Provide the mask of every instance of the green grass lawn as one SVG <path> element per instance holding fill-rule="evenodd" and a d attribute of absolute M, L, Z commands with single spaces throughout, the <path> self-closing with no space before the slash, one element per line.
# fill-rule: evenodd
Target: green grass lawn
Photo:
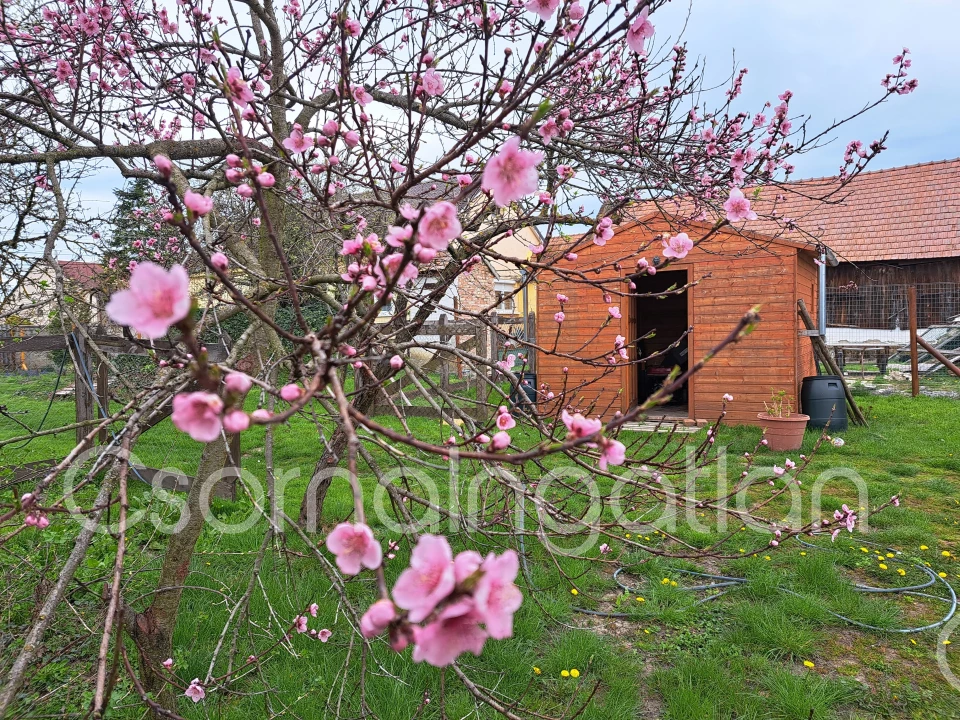
<path fill-rule="evenodd" d="M 871 519 L 871 532 L 816 540 L 817 550 L 792 541 L 752 555 L 769 537 L 746 529 L 723 548 L 733 559 L 694 563 L 653 559 L 619 539 L 607 539 L 613 551 L 602 558 L 594 547 L 584 559 L 561 558 L 555 567 L 536 543 L 527 539 L 530 579 L 511 641 L 490 641 L 481 658 L 463 658 L 468 673 L 507 698 L 523 697 L 524 707 L 550 717 L 569 716 L 591 696 L 582 718 L 796 718 L 960 718 L 960 694 L 941 677 L 936 661 L 937 631 L 907 635 L 859 628 L 830 613 L 890 630 L 926 624 L 941 616 L 946 605 L 906 595 L 886 596 L 854 592 L 850 583 L 904 587 L 926 578 L 914 564 L 927 564 L 955 587 L 960 586 L 960 407 L 954 399 L 863 396 L 859 399 L 872 424 L 844 432 L 845 447 L 823 446 L 804 477 L 807 486 L 828 467 L 849 466 L 867 482 L 871 507 L 901 492 L 903 504 Z M 355 717 L 360 703 L 355 675 L 343 672 L 349 655 L 359 652 L 325 577 L 292 532 L 273 546 L 250 604 L 250 620 L 236 637 L 238 658 L 263 651 L 308 604 L 318 602 L 322 610 L 310 627 L 334 630 L 328 644 L 300 636 L 264 657 L 258 676 L 236 682 L 233 695 L 215 690 L 202 705 L 180 704 L 184 717 L 247 718 L 279 713 L 302 718 L 329 717 L 338 701 Z M 103 606 L 98 593 L 112 566 L 115 539 L 99 535 L 79 576 L 97 591 L 72 590 L 24 697 L 21 717 L 83 712 L 89 699 Z M 236 536 L 206 528 L 188 581 L 176 640 L 175 671 L 184 682 L 204 675 L 230 608 L 246 587 L 263 524 Z M 479 710 L 454 678 L 376 644 L 374 656 L 383 667 L 369 676 L 365 700 L 381 719 L 495 717 L 491 710 Z M 74 526 L 57 518 L 44 533 L 24 532 L 0 551 L 4 585 L 0 609 L 4 648 L 0 672 L 14 656 L 35 605 L 37 581 L 53 579 L 71 547 Z M 316 425 L 300 417 L 278 433 L 274 462 L 279 470 L 300 472 L 287 488 L 284 508 L 295 516 L 319 451 Z M 161 557 L 164 538 L 145 522 L 131 532 L 126 597 L 142 609 Z M 135 451 L 145 465 L 195 471 L 201 447 L 165 423 L 147 432 Z M 0 377 L 0 404 L 20 422 L 35 428 L 46 410 L 53 377 Z M 72 446 L 72 432 L 0 448 L 0 468 L 61 456 Z M 731 477 L 739 475 L 743 453 L 754 449 L 760 434 L 756 428 L 741 427 L 722 430 L 716 446 L 726 446 Z M 706 594 L 684 590 L 701 580 L 682 571 L 699 569 L 749 579 L 714 601 L 697 604 Z M 243 466 L 263 479 L 263 432 L 254 429 L 242 435 Z M 323 525 L 327 529 L 351 513 L 349 488 L 335 483 L 325 506 Z M 119 683 L 113 716 L 142 717 L 139 703 L 128 682 Z M 826 485 L 823 508 L 858 502 L 852 490 L 839 481 Z M 215 501 L 214 512 L 225 522 L 251 513 L 250 502 Z M 416 436 L 440 442 L 450 432 L 437 421 L 411 420 Z M 71 401 L 54 401 L 44 428 L 73 421 Z M 347 585 L 360 604 L 373 597 L 371 574 L 362 574 Z M 679 527 L 676 534 L 693 545 L 706 545 L 721 536 Z M 137 487 L 132 507 L 173 513 Z M 386 569 L 391 580 L 403 567 L 409 550 L 403 542 Z M 16 421 L 0 415 L 0 440 L 20 435 Z M 424 466 L 447 500 L 446 472 Z M 611 577 L 618 562 L 630 567 L 620 580 L 632 590 L 623 593 Z M 946 649 L 954 671 L 960 676 L 959 641 Z M 370 515 L 379 539 L 401 539 Z M 458 541 L 486 550 L 491 539 L 474 535 Z M 613 618 L 578 613 L 575 606 L 629 616 Z M 784 455 L 761 450 L 763 465 L 782 462 Z M 644 435 L 620 438 L 627 442 L 666 442 Z M 382 468 L 398 462 L 374 448 Z M 817 436 L 808 432 L 804 447 L 808 453 Z M 666 542 L 649 530 L 650 544 Z"/>

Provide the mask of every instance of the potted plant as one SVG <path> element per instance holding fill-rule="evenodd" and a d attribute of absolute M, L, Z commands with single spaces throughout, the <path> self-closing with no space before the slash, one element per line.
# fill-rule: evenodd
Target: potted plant
<path fill-rule="evenodd" d="M 804 414 L 793 412 L 792 398 L 788 396 L 785 390 L 773 390 L 770 402 L 764 402 L 765 412 L 757 414 L 764 431 L 764 436 L 767 441 L 767 447 L 772 450 L 783 451 L 797 450 L 801 447 L 806 426 L 810 418 Z"/>

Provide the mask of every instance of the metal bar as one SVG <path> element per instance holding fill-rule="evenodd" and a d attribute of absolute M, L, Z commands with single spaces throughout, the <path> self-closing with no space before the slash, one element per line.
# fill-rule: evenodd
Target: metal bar
<path fill-rule="evenodd" d="M 917 328 L 917 295 L 915 286 L 908 287 L 908 311 L 909 317 L 910 339 L 911 370 L 912 380 L 912 394 L 915 398 L 920 393 L 919 381 L 918 337 Z"/>
<path fill-rule="evenodd" d="M 917 343 L 941 363 L 949 370 L 960 378 L 960 369 L 955 365 L 938 350 L 933 346 L 927 342 L 924 338 L 917 336 L 916 339 Z"/>

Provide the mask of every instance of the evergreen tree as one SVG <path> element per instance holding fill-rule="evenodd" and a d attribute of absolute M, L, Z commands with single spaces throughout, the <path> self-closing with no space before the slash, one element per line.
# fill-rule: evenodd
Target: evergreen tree
<path fill-rule="evenodd" d="M 110 235 L 105 246 L 103 261 L 105 265 L 112 259 L 116 258 L 115 269 L 124 273 L 130 260 L 140 260 L 141 254 L 135 246 L 136 240 L 145 245 L 148 239 L 154 236 L 153 220 L 149 212 L 152 203 L 151 182 L 144 178 L 135 178 L 124 187 L 113 190 L 118 201 L 110 218 Z"/>

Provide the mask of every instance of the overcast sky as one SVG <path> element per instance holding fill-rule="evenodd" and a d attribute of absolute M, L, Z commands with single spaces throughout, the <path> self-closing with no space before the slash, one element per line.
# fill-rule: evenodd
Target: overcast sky
<path fill-rule="evenodd" d="M 677 36 L 690 12 L 684 37 L 692 56 L 707 60 L 707 78 L 719 83 L 728 76 L 733 65 L 750 68 L 743 90 L 744 109 L 753 109 L 787 89 L 793 90 L 792 111 L 813 115 L 813 127 L 822 127 L 837 118 L 851 114 L 879 95 L 881 78 L 893 70 L 892 59 L 906 46 L 914 58 L 910 76 L 918 78 L 920 87 L 911 95 L 895 97 L 839 131 L 834 144 L 796 159 L 797 177 L 817 177 L 837 172 L 847 140 L 873 141 L 889 129 L 888 149 L 871 164 L 871 170 L 960 157 L 960 41 L 956 38 L 960 20 L 960 3 L 956 0 L 695 0 L 675 0 L 654 15 L 657 32 Z"/>
<path fill-rule="evenodd" d="M 910 48 L 914 62 L 911 74 L 919 79 L 919 89 L 909 96 L 892 96 L 887 102 L 840 130 L 834 143 L 795 160 L 797 178 L 830 175 L 837 172 L 847 140 L 871 141 L 890 129 L 889 149 L 870 165 L 872 170 L 960 156 L 960 43 L 955 36 L 960 25 L 959 0 L 692 0 L 674 0 L 653 16 L 657 30 L 656 45 L 674 42 L 682 31 L 692 57 L 706 60 L 708 81 L 721 84 L 734 66 L 749 68 L 741 101 L 743 109 L 756 110 L 787 88 L 796 93 L 791 105 L 794 112 L 813 114 L 813 128 L 820 128 L 837 118 L 849 115 L 880 95 L 880 80 L 893 69 L 892 58 L 905 46 Z M 112 205 L 112 189 L 123 181 L 110 165 L 104 173 L 83 183 L 84 200 L 103 208 Z M 723 96 L 719 89 L 710 104 L 716 106 Z"/>

